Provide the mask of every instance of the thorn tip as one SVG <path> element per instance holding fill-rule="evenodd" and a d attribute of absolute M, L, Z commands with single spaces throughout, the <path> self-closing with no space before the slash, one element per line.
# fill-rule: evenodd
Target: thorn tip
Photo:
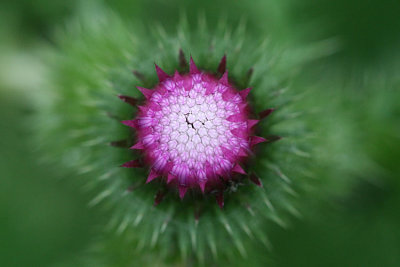
<path fill-rule="evenodd" d="M 156 64 L 155 63 L 156 72 L 160 82 L 162 82 L 166 79 L 171 77 L 166 73 Z"/>
<path fill-rule="evenodd" d="M 138 168 L 142 167 L 142 165 L 139 160 L 132 160 L 130 161 L 129 161 L 121 165 L 120 167 L 131 168 Z"/>
<path fill-rule="evenodd" d="M 238 164 L 237 164 L 233 167 L 232 171 L 240 174 L 246 175 L 246 173 L 242 167 Z"/>
<path fill-rule="evenodd" d="M 149 183 L 150 182 L 159 176 L 159 174 L 155 171 L 152 169 L 151 168 L 150 173 L 146 181 L 146 183 Z"/>
<path fill-rule="evenodd" d="M 137 99 L 132 97 L 119 94 L 118 95 L 119 99 L 120 99 L 126 103 L 130 104 L 131 106 L 135 106 L 137 103 Z"/>
<path fill-rule="evenodd" d="M 199 73 L 199 71 L 191 55 L 190 60 L 190 73 L 194 74 Z"/>
<path fill-rule="evenodd" d="M 179 186 L 179 195 L 181 200 L 183 199 L 187 191 L 187 187 L 183 186 Z"/>
<path fill-rule="evenodd" d="M 219 81 L 223 84 L 225 85 L 229 85 L 228 78 L 228 71 L 225 71 L 223 75 L 220 79 Z"/>
<path fill-rule="evenodd" d="M 268 109 L 267 109 L 259 113 L 260 120 L 261 119 L 268 117 L 271 113 L 275 111 L 275 109 L 274 108 L 270 108 Z"/>
<path fill-rule="evenodd" d="M 221 58 L 217 71 L 218 73 L 223 74 L 226 70 L 226 55 L 225 55 Z"/>
<path fill-rule="evenodd" d="M 153 90 L 138 86 L 136 86 L 139 91 L 144 95 L 146 99 L 149 99 L 153 93 Z"/>

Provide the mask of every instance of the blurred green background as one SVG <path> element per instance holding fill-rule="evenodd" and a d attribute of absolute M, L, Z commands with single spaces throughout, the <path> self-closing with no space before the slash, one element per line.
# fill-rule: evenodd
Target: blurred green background
<path fill-rule="evenodd" d="M 144 24 L 159 23 L 169 29 L 174 29 L 181 14 L 185 13 L 190 17 L 205 16 L 212 26 L 222 15 L 235 22 L 244 17 L 247 21 L 247 29 L 252 34 L 269 34 L 272 42 L 290 44 L 293 48 L 317 41 L 332 40 L 338 43 L 339 51 L 312 63 L 298 80 L 298 84 L 320 88 L 321 99 L 330 99 L 320 117 L 330 123 L 331 136 L 327 142 L 332 142 L 332 164 L 337 164 L 337 172 L 326 174 L 322 165 L 330 163 L 330 159 L 321 159 L 321 170 L 316 174 L 321 180 L 317 186 L 320 196 L 318 200 L 305 198 L 305 211 L 301 219 L 293 219 L 287 230 L 276 226 L 270 237 L 273 247 L 271 251 L 257 250 L 258 262 L 274 266 L 400 266 L 400 82 L 399 67 L 400 21 L 398 17 L 400 6 L 398 1 L 347 0 L 297 1 L 292 0 L 274 1 L 224 1 L 219 0 L 191 1 L 180 0 L 160 1 L 107 0 L 103 2 L 125 19 Z M 102 211 L 87 206 L 92 195 L 84 191 L 78 179 L 68 179 L 71 174 L 61 173 L 55 168 L 40 161 L 41 155 L 32 143 L 29 115 L 33 112 L 29 95 L 33 94 L 42 81 L 45 70 L 38 54 L 52 44 L 53 32 L 86 6 L 87 1 L 36 0 L 0 1 L 0 266 L 76 266 L 98 233 L 105 215 Z M 337 184 L 324 184 L 324 175 L 337 176 Z"/>

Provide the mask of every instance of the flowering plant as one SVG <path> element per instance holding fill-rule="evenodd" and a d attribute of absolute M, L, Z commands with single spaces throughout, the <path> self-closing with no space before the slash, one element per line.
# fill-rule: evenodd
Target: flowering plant
<path fill-rule="evenodd" d="M 304 110 L 309 101 L 300 101 L 307 91 L 290 88 L 290 82 L 299 67 L 312 58 L 294 51 L 290 53 L 284 48 L 271 45 L 267 40 L 246 33 L 244 24 L 240 23 L 234 32 L 224 20 L 213 30 L 208 29 L 205 21 L 200 20 L 196 30 L 192 30 L 184 19 L 180 24 L 177 33 L 169 33 L 159 27 L 152 35 L 139 33 L 111 14 L 105 12 L 101 19 L 93 20 L 87 15 L 58 36 L 59 48 L 51 56 L 51 78 L 37 101 L 39 113 L 37 117 L 38 135 L 51 160 L 62 168 L 69 168 L 86 177 L 84 187 L 98 192 L 90 203 L 111 209 L 109 227 L 117 234 L 100 241 L 100 249 L 108 249 L 113 239 L 129 251 L 133 248 L 140 253 L 157 250 L 162 259 L 192 259 L 196 262 L 205 263 L 217 260 L 221 262 L 239 253 L 243 258 L 253 253 L 247 249 L 262 244 L 268 248 L 267 222 L 271 221 L 285 227 L 287 215 L 301 216 L 295 202 L 308 183 L 312 139 L 308 121 L 312 118 Z M 190 54 L 197 60 L 187 63 L 185 54 Z M 273 145 L 268 143 L 279 140 L 282 135 L 283 140 Z M 154 73 L 154 61 L 158 64 Z"/>

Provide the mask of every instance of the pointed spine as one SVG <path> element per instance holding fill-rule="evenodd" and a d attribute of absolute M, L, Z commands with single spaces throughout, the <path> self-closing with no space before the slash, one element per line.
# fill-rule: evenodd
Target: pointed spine
<path fill-rule="evenodd" d="M 145 88 L 138 86 L 137 87 L 137 88 L 145 97 L 147 99 L 151 98 L 152 94 L 153 94 L 153 90 Z"/>
<path fill-rule="evenodd" d="M 180 68 L 185 69 L 186 69 L 188 64 L 187 65 L 187 61 L 185 57 L 184 53 L 182 49 L 180 49 L 179 52 L 179 64 Z"/>
<path fill-rule="evenodd" d="M 177 70 L 176 70 L 173 77 L 175 81 L 181 80 L 182 78 L 182 77 Z"/>
<path fill-rule="evenodd" d="M 171 77 L 166 73 L 156 64 L 155 63 L 155 67 L 157 75 L 159 79 L 160 83 L 169 78 Z"/>
<path fill-rule="evenodd" d="M 228 71 L 225 71 L 223 75 L 220 79 L 219 82 L 226 86 L 229 85 L 228 78 Z"/>
<path fill-rule="evenodd" d="M 134 145 L 130 147 L 130 149 L 134 149 L 141 150 L 145 148 L 143 144 L 140 142 L 139 142 Z"/>
<path fill-rule="evenodd" d="M 257 136 L 252 136 L 251 139 L 251 147 L 252 147 L 260 143 L 266 142 L 267 140 L 265 138 Z"/>
<path fill-rule="evenodd" d="M 197 67 L 191 55 L 190 60 L 190 73 L 192 74 L 196 74 L 200 72 Z"/>
<path fill-rule="evenodd" d="M 119 94 L 118 96 L 119 98 L 120 99 L 126 103 L 130 104 L 132 106 L 136 106 L 136 105 L 138 101 L 137 99 L 132 97 Z"/>
<path fill-rule="evenodd" d="M 168 177 L 168 176 L 174 165 L 173 162 L 169 161 L 165 164 L 165 165 L 162 171 L 163 175 Z"/>
<path fill-rule="evenodd" d="M 125 148 L 129 146 L 128 144 L 128 140 L 124 139 L 124 140 L 113 141 L 109 143 L 111 145 L 109 146 L 118 147 Z"/>
<path fill-rule="evenodd" d="M 140 72 L 135 70 L 132 71 L 132 72 L 134 76 L 138 79 L 143 82 L 145 82 L 145 80 L 146 80 L 144 75 Z"/>
<path fill-rule="evenodd" d="M 217 73 L 223 74 L 226 70 L 226 55 L 225 55 L 222 57 L 217 70 L 219 72 Z"/>
<path fill-rule="evenodd" d="M 259 120 L 248 120 L 248 129 L 250 129 L 255 126 L 255 125 L 259 123 Z"/>
<path fill-rule="evenodd" d="M 138 129 L 136 128 L 138 128 L 138 124 L 137 120 L 123 120 L 125 121 L 121 121 L 121 123 L 132 128 Z"/>
<path fill-rule="evenodd" d="M 164 192 L 160 190 L 160 192 L 159 190 L 155 196 L 154 205 L 154 206 L 158 206 L 162 201 L 165 195 L 165 193 Z"/>
<path fill-rule="evenodd" d="M 251 173 L 250 177 L 249 175 L 249 180 L 255 184 L 260 187 L 263 187 L 262 183 L 258 176 L 253 173 Z"/>
<path fill-rule="evenodd" d="M 121 165 L 121 167 L 130 168 L 138 168 L 142 167 L 142 165 L 140 161 L 138 160 L 133 160 L 129 161 Z"/>
<path fill-rule="evenodd" d="M 249 82 L 251 78 L 254 71 L 253 67 L 252 67 L 247 71 L 246 78 L 247 82 Z"/>
<path fill-rule="evenodd" d="M 150 182 L 159 176 L 159 174 L 155 171 L 152 169 L 151 168 L 150 173 L 146 181 L 146 183 L 149 183 Z"/>
<path fill-rule="evenodd" d="M 270 135 L 266 137 L 266 142 L 269 143 L 275 142 L 280 140 L 283 138 L 280 136 L 274 135 Z"/>
<path fill-rule="evenodd" d="M 187 187 L 183 186 L 179 186 L 179 196 L 181 200 L 183 199 L 187 191 Z"/>
<path fill-rule="evenodd" d="M 201 181 L 198 183 L 201 190 L 204 195 L 205 192 L 206 182 L 208 181 Z"/>
<path fill-rule="evenodd" d="M 233 167 L 232 171 L 240 174 L 246 175 L 246 173 L 242 167 L 238 164 L 237 164 Z"/>
<path fill-rule="evenodd" d="M 243 90 L 242 89 L 239 93 L 243 100 L 245 100 L 247 97 L 252 88 L 250 87 L 248 88 L 247 88 Z"/>
<path fill-rule="evenodd" d="M 268 109 L 267 109 L 259 113 L 260 120 L 261 119 L 263 119 L 269 116 L 275 109 L 274 108 L 270 108 Z"/>

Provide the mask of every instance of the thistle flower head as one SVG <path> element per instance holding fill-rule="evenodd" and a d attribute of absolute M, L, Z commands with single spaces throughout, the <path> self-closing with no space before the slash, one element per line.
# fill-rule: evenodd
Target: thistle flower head
<path fill-rule="evenodd" d="M 248 156 L 252 144 L 260 141 L 260 137 L 251 137 L 251 128 L 259 121 L 249 119 L 249 114 L 246 98 L 251 88 L 238 91 L 228 80 L 228 75 L 226 71 L 219 80 L 215 75 L 198 70 L 192 58 L 190 64 L 190 73 L 181 75 L 177 70 L 172 77 L 168 75 L 156 65 L 156 71 L 160 82 L 153 90 L 138 87 L 147 100 L 139 109 L 137 117 L 133 120 L 123 121 L 127 125 L 137 129 L 138 142 L 131 148 L 142 150 L 147 164 L 151 167 L 147 183 L 158 177 L 164 176 L 168 183 L 179 187 L 179 195 L 183 198 L 188 188 L 200 188 L 203 192 L 223 189 L 224 181 L 230 180 L 235 173 L 246 174 L 239 164 Z M 132 161 L 122 166 L 129 167 L 135 167 L 137 161 Z M 219 70 L 224 67 L 226 57 L 222 58 Z"/>

